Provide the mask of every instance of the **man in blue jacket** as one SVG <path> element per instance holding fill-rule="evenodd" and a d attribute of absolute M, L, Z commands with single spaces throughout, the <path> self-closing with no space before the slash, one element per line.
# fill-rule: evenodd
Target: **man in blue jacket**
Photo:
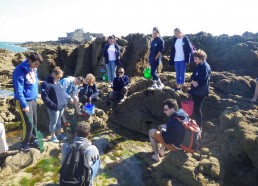
<path fill-rule="evenodd" d="M 123 101 L 127 92 L 128 88 L 127 87 L 130 81 L 128 76 L 124 74 L 125 72 L 125 70 L 121 67 L 117 70 L 118 74 L 114 79 L 113 82 L 113 93 L 112 91 L 109 95 L 109 98 L 113 101 Z"/>
<path fill-rule="evenodd" d="M 36 132 L 33 128 L 33 124 L 37 128 L 37 104 L 36 99 L 38 95 L 38 76 L 37 69 L 43 61 L 43 59 L 41 55 L 37 53 L 32 53 L 27 59 L 16 67 L 13 73 L 14 98 L 16 101 L 16 105 L 20 114 L 22 122 L 23 130 L 22 141 L 21 146 L 21 150 L 25 151 L 29 151 L 30 147 L 34 147 L 38 148 L 38 143 L 36 140 Z"/>
<path fill-rule="evenodd" d="M 183 109 L 178 109 L 177 101 L 173 99 L 168 99 L 164 101 L 164 112 L 169 118 L 168 123 L 159 127 L 159 130 L 153 129 L 152 128 L 149 132 L 149 136 L 150 140 L 154 153 L 152 157 L 155 161 L 159 161 L 161 156 L 162 158 L 164 155 L 165 148 L 169 149 L 171 151 L 177 151 L 181 150 L 180 146 L 183 141 L 185 133 L 185 129 L 180 120 L 184 120 L 187 119 L 187 115 Z M 158 150 L 158 143 L 162 143 L 162 147 Z"/>

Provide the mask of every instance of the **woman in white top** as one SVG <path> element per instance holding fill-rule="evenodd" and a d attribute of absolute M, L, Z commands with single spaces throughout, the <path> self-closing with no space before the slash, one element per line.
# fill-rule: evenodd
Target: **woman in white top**
<path fill-rule="evenodd" d="M 104 46 L 103 59 L 103 64 L 105 60 L 108 76 L 108 80 L 111 86 L 113 81 L 116 76 L 116 66 L 120 65 L 120 51 L 119 46 L 115 43 L 115 39 L 114 36 L 109 36 L 108 39 L 108 43 Z"/>
<path fill-rule="evenodd" d="M 171 65 L 175 65 L 176 77 L 176 91 L 181 91 L 181 85 L 183 85 L 185 81 L 186 64 L 190 63 L 190 59 L 192 52 L 191 45 L 189 39 L 185 36 L 183 34 L 179 28 L 175 28 L 177 29 L 174 29 L 174 36 L 175 36 L 172 41 L 171 51 L 170 56 L 170 63 Z"/>

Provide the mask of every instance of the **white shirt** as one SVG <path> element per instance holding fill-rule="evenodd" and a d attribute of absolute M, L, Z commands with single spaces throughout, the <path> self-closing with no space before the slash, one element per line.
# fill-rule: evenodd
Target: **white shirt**
<path fill-rule="evenodd" d="M 116 55 L 115 50 L 116 52 L 115 45 L 113 44 L 109 46 L 108 51 L 108 55 L 109 59 L 107 60 L 111 61 L 116 60 Z"/>
<path fill-rule="evenodd" d="M 175 47 L 175 56 L 174 61 L 181 61 L 185 60 L 183 48 L 183 38 L 180 38 L 176 40 Z"/>

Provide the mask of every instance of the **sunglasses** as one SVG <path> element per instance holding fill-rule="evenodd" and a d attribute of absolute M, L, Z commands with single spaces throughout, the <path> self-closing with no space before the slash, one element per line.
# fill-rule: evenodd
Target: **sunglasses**
<path fill-rule="evenodd" d="M 125 73 L 123 72 L 117 72 L 120 74 Z"/>

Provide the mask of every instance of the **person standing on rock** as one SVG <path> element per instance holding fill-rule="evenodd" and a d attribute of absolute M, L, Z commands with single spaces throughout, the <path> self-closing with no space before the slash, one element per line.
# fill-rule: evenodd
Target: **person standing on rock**
<path fill-rule="evenodd" d="M 252 99 L 251 98 L 251 102 L 256 102 L 258 95 L 258 77 L 256 80 L 256 85 L 254 95 Z"/>
<path fill-rule="evenodd" d="M 59 67 L 55 67 L 52 71 L 51 76 L 48 77 L 44 82 L 41 87 L 41 95 L 44 102 L 47 108 L 47 109 L 49 116 L 50 122 L 49 126 L 49 130 L 51 134 L 51 142 L 58 143 L 59 143 L 59 139 L 63 141 L 67 139 L 61 132 L 61 119 L 64 109 L 66 106 L 68 102 L 69 97 L 67 95 L 65 91 L 62 87 L 59 81 L 62 76 L 63 76 L 63 72 Z"/>
<path fill-rule="evenodd" d="M 87 74 L 87 75 L 84 80 L 82 88 L 80 89 L 79 96 L 79 101 L 85 106 L 87 103 L 92 102 L 96 102 L 98 98 L 99 91 L 98 91 L 96 83 L 95 84 L 96 79 L 94 75 L 92 74 Z"/>
<path fill-rule="evenodd" d="M 116 76 L 116 66 L 120 65 L 120 51 L 119 47 L 115 42 L 115 37 L 113 36 L 109 36 L 108 39 L 108 43 L 104 46 L 103 55 L 103 65 L 105 62 L 106 66 L 108 75 L 108 80 L 110 84 L 110 87 L 112 87 L 112 83 L 114 79 Z"/>
<path fill-rule="evenodd" d="M 90 133 L 90 125 L 82 121 L 77 124 L 76 131 L 76 136 L 73 143 L 67 143 L 63 144 L 61 151 L 62 155 L 62 167 L 60 171 L 60 185 L 64 184 L 62 183 L 67 183 L 66 186 L 69 183 L 74 183 L 77 178 L 78 180 L 78 177 L 84 177 L 85 179 L 83 180 L 79 179 L 79 181 L 84 182 L 90 182 L 90 184 L 85 184 L 81 183 L 80 185 L 89 185 L 93 186 L 93 181 L 97 174 L 100 167 L 100 161 L 99 152 L 96 146 L 91 143 L 90 139 L 89 141 Z M 90 175 L 81 175 L 84 173 L 88 173 L 88 171 L 84 172 L 85 166 L 83 165 L 86 165 L 90 167 Z M 79 157 L 76 157 L 74 153 L 77 153 L 74 151 L 78 151 L 82 152 Z M 74 164 L 79 161 L 81 163 Z"/>
<path fill-rule="evenodd" d="M 187 119 L 187 115 L 183 109 L 178 109 L 178 105 L 176 100 L 172 99 L 168 99 L 164 101 L 164 112 L 169 118 L 167 124 L 161 125 L 158 130 L 154 129 L 149 130 L 149 136 L 150 140 L 154 153 L 155 154 L 151 157 L 156 161 L 160 161 L 160 157 L 164 157 L 164 153 L 165 149 L 166 148 L 173 152 L 181 150 L 180 147 L 183 141 L 185 134 L 185 129 L 181 122 L 180 122 L 178 118 L 182 119 L 183 120 Z M 158 143 L 161 143 L 162 147 L 158 150 Z"/>
<path fill-rule="evenodd" d="M 76 111 L 78 115 L 82 115 L 82 112 L 80 111 L 79 102 L 78 94 L 79 90 L 79 86 L 81 86 L 83 82 L 83 78 L 79 76 L 77 77 L 67 76 L 69 77 L 64 78 L 60 80 L 61 85 L 65 91 L 66 93 L 69 98 L 69 102 L 72 104 L 74 104 L 75 110 Z M 67 121 L 64 114 L 63 113 L 62 117 L 64 124 L 65 127 L 70 126 L 70 125 Z"/>
<path fill-rule="evenodd" d="M 204 98 L 209 94 L 209 86 L 210 82 L 211 70 L 210 66 L 206 61 L 207 55 L 204 51 L 200 49 L 193 53 L 194 59 L 194 61 L 197 65 L 190 79 L 191 83 L 191 88 L 188 93 L 188 94 L 192 95 L 192 96 L 194 103 L 194 111 L 195 119 L 198 125 L 202 128 L 202 114 L 201 109 Z"/>
<path fill-rule="evenodd" d="M 109 99 L 116 102 L 122 102 L 125 98 L 125 96 L 128 90 L 128 87 L 127 87 L 130 81 L 128 76 L 126 75 L 125 74 L 125 70 L 121 67 L 120 67 L 117 72 L 118 74 L 115 78 L 113 82 L 113 90 L 109 95 Z"/>
<path fill-rule="evenodd" d="M 156 27 L 154 27 L 152 31 L 153 40 L 152 40 L 150 48 L 149 61 L 149 62 L 151 69 L 151 74 L 153 78 L 153 84 L 151 88 L 152 89 L 163 89 L 164 86 L 157 74 L 157 69 L 159 65 L 161 62 L 162 54 L 164 50 L 164 41 L 160 36 L 160 32 L 158 28 Z"/>
<path fill-rule="evenodd" d="M 174 36 L 175 36 L 172 41 L 172 43 L 170 55 L 170 65 L 174 65 L 175 66 L 176 76 L 176 91 L 181 91 L 181 86 L 184 84 L 185 80 L 186 64 L 189 64 L 190 62 L 191 55 L 192 51 L 191 46 L 189 39 L 185 36 L 183 34 L 179 28 L 175 28 L 174 31 Z"/>
<path fill-rule="evenodd" d="M 37 127 L 37 101 L 36 101 L 38 94 L 38 74 L 37 69 L 43 61 L 43 59 L 41 55 L 37 53 L 31 53 L 27 59 L 16 67 L 13 73 L 13 77 L 14 97 L 18 111 L 21 117 L 23 130 L 21 149 L 23 151 L 29 151 L 30 147 L 34 147 L 38 148 L 39 147 L 38 143 L 36 139 L 36 132 L 33 126 Z"/>

